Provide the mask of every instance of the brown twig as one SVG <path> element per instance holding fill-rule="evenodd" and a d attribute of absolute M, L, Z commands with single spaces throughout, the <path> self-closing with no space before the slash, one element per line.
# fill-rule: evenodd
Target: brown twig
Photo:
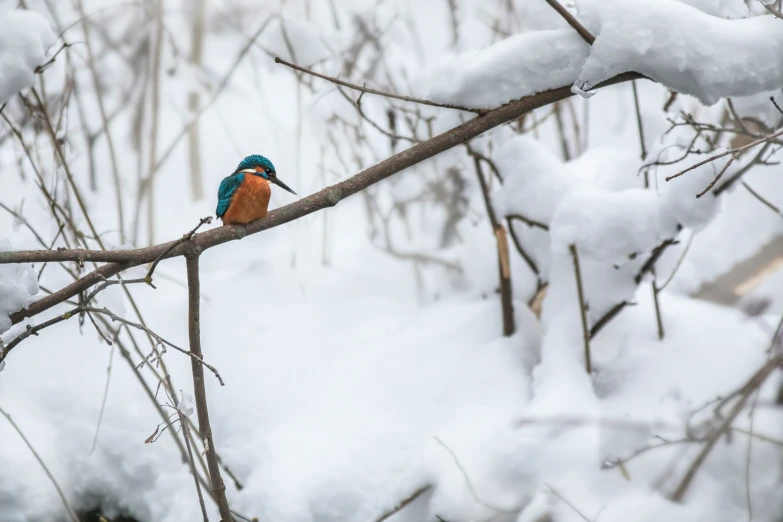
<path fill-rule="evenodd" d="M 635 112 L 637 121 L 637 125 L 639 137 L 641 153 L 641 159 L 644 160 L 647 155 L 647 151 L 645 141 L 644 131 L 641 113 L 638 91 L 635 79 L 631 82 L 634 101 Z M 645 188 L 649 187 L 649 168 L 645 172 Z"/>
<path fill-rule="evenodd" d="M 583 335 L 585 362 L 585 368 L 588 375 L 591 374 L 592 362 L 591 364 L 590 341 L 591 335 L 588 326 L 586 311 L 586 305 L 578 254 L 576 246 L 572 244 L 569 247 L 573 260 L 580 312 Z"/>
<path fill-rule="evenodd" d="M 755 156 L 746 164 L 713 191 L 714 196 L 718 196 L 730 188 L 748 172 L 755 165 L 763 163 L 763 158 L 764 156 L 772 145 L 772 141 L 765 143 Z"/>
<path fill-rule="evenodd" d="M 431 489 L 431 485 L 427 485 L 420 488 L 415 491 L 410 495 L 396 505 L 391 509 L 383 514 L 373 522 L 383 522 L 406 507 L 427 491 Z"/>
<path fill-rule="evenodd" d="M 545 0 L 549 5 L 560 14 L 563 19 L 590 45 L 593 45 L 595 38 L 579 21 L 556 0 Z"/>
<path fill-rule="evenodd" d="M 481 189 L 485 205 L 492 229 L 496 240 L 500 281 L 501 304 L 504 336 L 511 336 L 515 331 L 515 326 L 510 268 L 510 261 L 508 253 L 508 243 L 505 229 L 498 221 L 490 199 L 488 186 L 485 179 L 480 159 L 474 155 L 474 165 Z M 467 144 L 468 152 L 472 149 Z"/>
<path fill-rule="evenodd" d="M 738 154 L 732 154 L 730 158 L 723 167 L 717 175 L 708 185 L 704 190 L 696 195 L 696 198 L 700 198 L 712 189 L 715 185 L 722 177 L 727 170 L 733 163 L 738 157 Z"/>
<path fill-rule="evenodd" d="M 199 425 L 199 432 L 205 446 L 209 471 L 211 479 L 211 488 L 217 502 L 222 522 L 232 522 L 232 517 L 226 496 L 226 488 L 221 476 L 210 423 L 206 395 L 203 366 L 196 359 L 203 360 L 200 337 L 200 292 L 199 269 L 199 254 L 186 256 L 186 260 L 188 287 L 188 317 L 190 350 L 194 357 L 192 361 L 192 369 L 195 399 Z"/>
<path fill-rule="evenodd" d="M 550 227 L 546 224 L 518 214 L 510 214 L 505 217 L 511 220 L 517 220 L 521 221 L 527 225 L 532 228 L 540 228 L 541 230 L 548 231 Z"/>
<path fill-rule="evenodd" d="M 779 215 L 783 215 L 780 208 L 775 205 L 765 198 L 744 181 L 740 184 L 753 196 L 766 206 Z"/>
<path fill-rule="evenodd" d="M 783 135 L 783 128 L 773 134 L 756 140 L 740 147 L 734 148 L 708 158 L 691 166 L 684 170 L 665 178 L 667 182 L 699 167 L 729 155 L 737 156 L 740 153 L 762 143 L 767 143 Z"/>
<path fill-rule="evenodd" d="M 737 401 L 718 427 L 713 430 L 707 438 L 704 446 L 687 470 L 680 483 L 670 497 L 673 502 L 681 502 L 696 474 L 713 448 L 727 430 L 731 429 L 731 424 L 743 409 L 747 401 L 755 391 L 762 385 L 772 372 L 783 364 L 783 358 L 779 354 L 771 359 L 756 372 L 751 377 L 742 387 Z M 782 320 L 773 336 L 773 344 L 783 320 Z"/>
<path fill-rule="evenodd" d="M 657 285 L 656 271 L 655 271 L 654 266 L 651 270 L 652 278 L 652 286 L 654 305 L 657 327 L 657 331 L 659 340 L 663 340 L 664 336 L 664 330 L 659 300 L 659 296 L 660 290 Z"/>
<path fill-rule="evenodd" d="M 275 63 L 283 64 L 297 71 L 311 75 L 353 90 L 360 91 L 362 96 L 365 94 L 372 94 L 394 99 L 436 107 L 466 111 L 475 113 L 481 115 L 490 111 L 486 109 L 480 109 L 470 108 L 449 104 L 438 103 L 438 102 L 385 92 L 351 83 L 330 76 L 315 72 L 311 70 L 287 61 L 279 57 L 274 57 Z"/>
<path fill-rule="evenodd" d="M 595 323 L 590 329 L 590 339 L 594 338 L 599 332 L 627 306 L 631 304 L 629 301 L 622 301 L 614 306 L 609 310 L 598 320 Z"/>

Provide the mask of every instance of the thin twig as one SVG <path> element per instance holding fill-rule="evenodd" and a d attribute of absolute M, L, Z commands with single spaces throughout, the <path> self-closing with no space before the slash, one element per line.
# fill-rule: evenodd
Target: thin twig
<path fill-rule="evenodd" d="M 499 513 L 515 513 L 519 511 L 522 506 L 507 508 L 499 507 L 491 504 L 481 498 L 478 494 L 474 486 L 472 481 L 453 450 L 448 446 L 437 436 L 433 436 L 433 438 L 442 448 L 448 452 L 457 467 L 461 473 L 471 494 L 476 502 L 486 508 Z"/>
<path fill-rule="evenodd" d="M 765 198 L 744 181 L 740 183 L 752 195 L 756 198 L 766 206 L 779 215 L 783 215 L 780 208 L 775 205 Z"/>
<path fill-rule="evenodd" d="M 654 268 L 651 269 L 652 279 L 651 286 L 652 286 L 654 305 L 657 327 L 658 336 L 659 340 L 663 340 L 664 336 L 664 331 L 662 317 L 659 300 L 659 296 L 660 290 L 657 286 L 656 279 L 656 273 Z"/>
<path fill-rule="evenodd" d="M 413 493 L 397 504 L 391 509 L 383 514 L 373 522 L 383 522 L 406 507 L 427 491 L 431 489 L 431 485 L 426 485 L 413 492 Z"/>
<path fill-rule="evenodd" d="M 190 241 L 201 226 L 212 222 L 212 216 L 208 216 L 201 219 L 198 225 L 186 234 L 180 239 L 171 243 L 170 247 L 163 251 L 153 262 L 149 270 L 144 279 L 145 282 L 154 288 L 156 287 L 152 283 L 152 276 L 159 262 L 165 258 L 167 254 L 171 252 L 175 248 L 186 241 Z"/>
<path fill-rule="evenodd" d="M 596 522 L 590 519 L 575 506 L 556 490 L 548 483 L 544 482 L 545 486 L 557 497 L 562 501 L 575 512 L 584 520 L 587 522 Z"/>
<path fill-rule="evenodd" d="M 595 38 L 579 21 L 556 0 L 545 0 L 549 5 L 558 12 L 561 16 L 589 45 L 593 45 Z"/>
<path fill-rule="evenodd" d="M 731 424 L 743 409 L 745 404 L 750 397 L 766 380 L 769 375 L 783 363 L 783 358 L 778 355 L 771 359 L 755 373 L 740 389 L 742 390 L 735 404 L 717 428 L 713 429 L 708 437 L 704 446 L 687 470 L 680 483 L 671 496 L 671 500 L 675 502 L 681 502 L 696 474 L 713 448 L 725 432 L 730 429 Z M 783 323 L 783 318 L 781 318 L 770 345 L 772 347 Z"/>
<path fill-rule="evenodd" d="M 715 185 L 721 178 L 734 161 L 738 158 L 738 154 L 732 154 L 730 158 L 723 167 L 718 174 L 709 184 L 704 190 L 696 195 L 696 198 L 700 198 L 712 189 Z"/>
<path fill-rule="evenodd" d="M 199 481 L 199 476 L 196 472 L 195 464 L 192 450 L 190 442 L 190 435 L 188 419 L 179 408 L 179 401 L 175 392 L 172 397 L 177 414 L 179 418 L 188 455 L 190 466 L 193 476 L 201 510 L 204 522 L 209 522 L 209 518 L 206 509 Z M 173 388 L 168 374 L 166 378 L 169 389 Z"/>
<path fill-rule="evenodd" d="M 710 157 L 689 167 L 684 170 L 665 178 L 665 181 L 669 181 L 697 168 L 704 165 L 729 155 L 737 155 L 742 152 L 762 143 L 767 143 L 783 135 L 783 128 L 777 132 L 771 135 L 759 139 L 737 148 L 731 149 L 719 154 Z"/>
<path fill-rule="evenodd" d="M 521 221 L 527 225 L 532 228 L 539 228 L 545 231 L 549 231 L 549 226 L 546 224 L 526 217 L 519 214 L 510 214 L 506 216 L 506 217 L 512 220 L 517 220 Z"/>
<path fill-rule="evenodd" d="M 92 445 L 89 454 L 92 455 L 97 446 L 98 438 L 105 410 L 112 373 L 113 360 L 115 351 L 114 345 L 109 346 L 110 356 L 108 365 L 105 385 L 98 418 Z M 98 325 L 94 321 L 93 317 L 90 313 L 90 317 L 96 329 L 100 332 Z"/>
<path fill-rule="evenodd" d="M 586 305 L 582 281 L 582 277 L 580 267 L 578 253 L 575 245 L 568 246 L 572 256 L 574 266 L 581 320 L 583 335 L 585 362 L 585 368 L 588 375 L 591 374 L 591 369 L 592 365 L 591 361 L 590 342 L 591 335 L 588 326 L 586 311 Z"/>
<path fill-rule="evenodd" d="M 65 496 L 63 491 L 54 477 L 40 456 L 31 444 L 27 438 L 9 414 L 0 407 L 0 412 L 8 421 L 20 436 L 32 453 L 54 486 L 66 510 L 73 521 L 74 522 L 80 522 L 78 517 Z"/>
<path fill-rule="evenodd" d="M 647 155 L 647 151 L 645 141 L 644 130 L 642 120 L 638 91 L 635 79 L 631 82 L 634 101 L 635 112 L 637 121 L 637 125 L 639 137 L 641 154 L 641 159 L 644 160 Z M 645 188 L 649 187 L 649 169 L 645 171 Z"/>
<path fill-rule="evenodd" d="M 444 104 L 428 100 L 422 99 L 390 93 L 347 82 L 333 77 L 316 72 L 287 61 L 279 57 L 274 57 L 275 62 L 289 67 L 297 71 L 317 77 L 338 85 L 358 91 L 363 94 L 372 94 L 394 99 L 436 107 L 452 109 L 475 113 L 481 115 L 490 111 L 486 109 L 480 109 L 470 108 L 449 104 Z"/>

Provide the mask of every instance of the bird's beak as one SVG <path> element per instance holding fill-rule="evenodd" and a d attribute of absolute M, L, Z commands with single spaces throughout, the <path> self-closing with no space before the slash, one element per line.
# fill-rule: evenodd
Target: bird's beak
<path fill-rule="evenodd" d="M 287 191 L 295 195 L 296 195 L 296 193 L 284 183 L 275 176 L 270 176 L 269 181 L 270 181 L 276 184 Z"/>

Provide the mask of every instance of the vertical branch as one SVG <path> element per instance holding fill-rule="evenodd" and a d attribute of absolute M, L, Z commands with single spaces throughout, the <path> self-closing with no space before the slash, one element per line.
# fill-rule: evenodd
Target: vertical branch
<path fill-rule="evenodd" d="M 657 278 L 654 266 L 651 270 L 652 277 L 652 286 L 656 319 L 657 323 L 658 337 L 661 341 L 664 337 L 664 331 L 659 301 L 659 297 L 660 289 L 657 285 Z"/>
<path fill-rule="evenodd" d="M 203 358 L 200 341 L 200 300 L 199 259 L 198 255 L 186 256 L 189 309 L 189 331 L 190 351 L 197 358 L 191 358 L 195 400 L 198 418 L 200 436 L 204 443 L 207 455 L 207 460 L 211 481 L 212 491 L 218 505 L 222 522 L 232 522 L 232 518 L 225 492 L 226 488 L 222 478 L 212 435 L 208 412 L 203 367 L 200 362 Z"/>
<path fill-rule="evenodd" d="M 643 161 L 647 154 L 642 120 L 637 85 L 635 81 L 631 81 L 634 101 L 635 111 L 639 136 L 641 153 L 641 158 Z M 645 169 L 644 178 L 645 188 L 649 188 L 649 169 Z M 656 294 L 656 306 L 657 304 L 657 291 Z"/>
<path fill-rule="evenodd" d="M 199 117 L 200 95 L 199 90 L 195 89 L 188 94 L 188 106 L 193 116 L 193 123 L 188 132 L 189 160 L 191 183 L 191 191 L 194 200 L 200 200 L 204 198 L 200 150 Z M 198 69 L 202 64 L 205 30 L 205 20 L 206 0 L 197 0 L 195 4 L 195 10 L 193 14 L 191 52 L 191 63 Z"/>
<path fill-rule="evenodd" d="M 585 367 L 588 374 L 590 374 L 592 367 L 589 341 L 590 337 L 587 321 L 585 300 L 579 260 L 576 246 L 572 244 L 569 247 L 573 260 L 575 272 L 580 309 L 580 313 L 583 333 L 585 360 Z"/>
<path fill-rule="evenodd" d="M 506 337 L 514 334 L 515 328 L 512 291 L 510 275 L 510 261 L 508 251 L 508 243 L 505 229 L 498 221 L 491 203 L 489 196 L 489 190 L 483 174 L 480 160 L 477 155 L 473 155 L 474 163 L 477 176 L 478 177 L 487 211 L 496 240 L 497 244 L 498 257 L 500 280 L 500 288 L 503 324 L 503 333 Z"/>
<path fill-rule="evenodd" d="M 554 106 L 554 112 L 555 120 L 560 139 L 561 149 L 563 157 L 563 161 L 567 162 L 571 160 L 572 157 L 570 151 L 565 129 L 565 127 L 561 111 L 561 103 L 557 102 Z"/>
<path fill-rule="evenodd" d="M 157 143 L 159 119 L 160 89 L 160 69 L 163 41 L 163 0 L 152 0 L 154 7 L 154 14 L 156 26 L 155 32 L 154 53 L 151 62 L 151 71 L 150 75 L 151 87 L 151 117 L 149 159 L 149 170 L 147 180 L 148 239 L 149 245 L 153 245 L 155 241 L 154 233 L 155 223 L 155 216 L 154 181 L 156 170 Z"/>
<path fill-rule="evenodd" d="M 172 393 L 172 397 L 181 426 L 189 460 L 191 470 L 193 474 L 195 485 L 204 522 L 209 522 L 209 520 L 204 501 L 199 480 L 199 476 L 196 471 L 194 459 L 190 441 L 190 429 L 187 417 L 182 413 L 176 393 Z M 167 374 L 166 378 L 169 389 L 173 387 Z"/>

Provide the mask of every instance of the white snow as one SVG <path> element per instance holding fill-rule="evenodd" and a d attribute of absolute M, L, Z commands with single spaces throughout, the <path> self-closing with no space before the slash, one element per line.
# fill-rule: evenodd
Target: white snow
<path fill-rule="evenodd" d="M 778 50 L 783 43 L 783 26 L 774 16 L 763 16 L 734 20 L 727 20 L 713 16 L 676 0 L 647 1 L 643 0 L 585 0 L 578 3 L 580 19 L 595 34 L 596 39 L 574 85 L 585 90 L 585 84 L 594 86 L 623 72 L 634 71 L 647 76 L 681 93 L 693 95 L 706 105 L 712 105 L 724 97 L 748 95 L 783 87 L 783 65 L 777 58 Z"/>
<path fill-rule="evenodd" d="M 0 105 L 6 102 L 19 91 L 32 85 L 34 80 L 34 71 L 36 67 L 43 64 L 46 59 L 46 49 L 55 42 L 55 36 L 47 19 L 35 11 L 17 9 L 11 10 L 0 5 Z"/>
<path fill-rule="evenodd" d="M 22 264 L 10 265 L 0 265 L 0 334 L 5 333 L 11 326 L 10 314 L 23 308 L 29 304 L 38 292 L 38 281 L 35 273 L 30 265 Z M 0 251 L 12 251 L 11 245 L 5 238 L 0 238 Z"/>
<path fill-rule="evenodd" d="M 514 35 L 492 46 L 477 52 L 472 52 L 444 59 L 431 74 L 429 96 L 437 101 L 477 108 L 493 108 L 523 96 L 573 83 L 589 51 L 589 46 L 570 28 L 536 31 Z"/>
<path fill-rule="evenodd" d="M 578 3 L 579 19 L 596 38 L 591 48 L 570 28 L 528 32 L 511 36 L 478 52 L 465 53 L 448 59 L 439 64 L 429 79 L 429 96 L 437 101 L 479 108 L 491 108 L 541 91 L 569 85 L 574 93 L 586 97 L 593 96 L 595 86 L 624 72 L 638 72 L 680 93 L 693 95 L 706 105 L 713 105 L 723 97 L 746 96 L 783 87 L 783 65 L 777 58 L 777 51 L 783 44 L 783 25 L 772 15 L 744 18 L 747 8 L 742 2 L 723 2 L 719 5 L 693 2 L 697 7 L 675 0 L 583 0 Z"/>
<path fill-rule="evenodd" d="M 518 214 L 533 220 L 548 224 L 551 220 L 559 203 L 566 194 L 580 186 L 580 180 L 546 147 L 532 138 L 522 135 L 508 140 L 497 152 L 495 161 L 504 178 L 504 183 L 494 196 L 495 209 L 502 215 Z"/>
<path fill-rule="evenodd" d="M 661 215 L 661 197 L 649 190 L 639 189 L 630 189 L 616 192 L 606 192 L 589 190 L 576 192 L 564 198 L 560 204 L 550 227 L 551 239 L 563 245 L 576 245 L 581 253 L 614 264 L 622 264 L 632 256 L 650 252 L 664 240 L 673 236 L 676 232 Z"/>
<path fill-rule="evenodd" d="M 756 522 L 777 522 L 783 493 L 779 467 L 783 429 L 779 408 L 772 407 L 781 378 L 775 373 L 761 391 L 753 420 L 754 440 L 737 430 L 714 447 L 680 504 L 667 499 L 703 445 L 699 442 L 666 445 L 630 459 L 623 471 L 608 465 L 652 444 L 683 438 L 693 411 L 739 387 L 766 359 L 776 315 L 751 316 L 688 296 L 783 231 L 783 220 L 742 189 L 696 198 L 726 162 L 721 160 L 666 183 L 663 179 L 705 158 L 702 153 L 676 162 L 695 132 L 686 126 L 665 133 L 681 110 L 711 125 L 721 124 L 726 106 L 705 107 L 692 97 L 682 95 L 665 115 L 667 76 L 679 62 L 689 66 L 675 80 L 699 90 L 707 79 L 718 82 L 698 94 L 701 99 L 737 86 L 736 110 L 773 126 L 780 120 L 767 98 L 780 90 L 754 91 L 780 65 L 776 59 L 757 71 L 754 55 L 740 73 L 715 66 L 707 37 L 692 28 L 673 39 L 671 64 L 655 62 L 666 42 L 654 39 L 645 55 L 639 35 L 654 28 L 667 35 L 689 22 L 727 29 L 717 50 L 742 26 L 759 28 L 759 36 L 733 49 L 728 66 L 750 51 L 770 21 L 742 20 L 746 2 L 689 0 L 672 8 L 671 2 L 578 2 L 581 16 L 604 44 L 592 50 L 541 1 L 495 2 L 457 0 L 456 46 L 447 2 L 349 0 L 332 2 L 288 2 L 281 8 L 296 60 L 313 67 L 348 80 L 408 94 L 422 75 L 430 75 L 432 95 L 442 101 L 488 108 L 539 90 L 573 85 L 587 62 L 623 71 L 630 60 L 663 74 L 662 84 L 638 82 L 648 155 L 642 160 L 630 85 L 618 85 L 587 101 L 574 97 L 560 105 L 569 161 L 549 106 L 524 119 L 524 135 L 505 125 L 470 143 L 494 162 L 504 180 L 491 179 L 492 201 L 499 216 L 518 214 L 548 226 L 548 231 L 513 220 L 511 225 L 540 272 L 535 275 L 509 241 L 516 334 L 502 337 L 497 250 L 471 160 L 462 146 L 443 153 L 321 213 L 205 252 L 201 259 L 201 328 L 205 360 L 221 371 L 224 387 L 208 372 L 206 383 L 216 450 L 244 487 L 223 474 L 231 507 L 245 516 L 282 522 L 372 522 L 423 485 L 431 488 L 389 521 L 541 521 L 613 521 L 732 522 L 748 519 L 748 496 Z M 143 443 L 162 421 L 133 370 L 140 359 L 126 333 L 119 336 L 133 363 L 75 318 L 25 339 L 10 355 L 0 378 L 0 404 L 17 422 L 77 509 L 100 507 L 109 519 L 128 514 L 141 522 L 183 522 L 202 519 L 192 478 L 171 436 L 176 422 L 152 444 Z M 202 162 L 207 198 L 195 201 L 190 194 L 185 139 L 157 174 L 157 239 L 178 238 L 212 211 L 217 185 L 245 152 L 268 154 L 284 181 L 304 196 L 410 145 L 402 140 L 393 145 L 321 79 L 299 88 L 292 70 L 274 65 L 265 51 L 290 56 L 278 18 L 252 47 L 221 97 L 202 116 Z M 204 69 L 162 76 L 160 147 L 180 131 L 193 78 L 220 78 L 253 31 L 269 14 L 247 0 L 242 9 L 210 3 Z M 80 133 L 102 127 L 78 45 L 61 55 L 74 61 L 87 119 L 81 123 L 73 105 L 60 125 L 69 138 L 66 153 L 93 221 L 106 242 L 128 246 L 132 238 L 119 236 L 106 144 L 96 140 L 97 190 L 88 188 L 89 156 Z M 0 416 L 0 521 L 63 520 L 64 510 L 51 483 L 15 430 Z M 129 287 L 149 327 L 178 346 L 187 347 L 187 296 L 182 259 L 161 262 L 155 273 L 156 290 L 142 284 Z M 22 150 L 0 121 L 0 202 L 13 208 L 24 199 L 26 221 L 48 242 L 59 232 Z M 0 332 L 5 343 L 24 330 L 25 323 L 9 327 L 6 317 L 37 296 L 40 265 L 0 265 Z M 399 103 L 397 133 L 443 132 L 471 115 Z M 659 340 L 650 274 L 635 282 L 642 266 L 663 239 L 679 238 L 657 263 L 657 283 L 668 277 L 693 233 L 696 238 L 670 286 L 658 295 L 665 336 Z M 108 109 L 121 107 L 130 73 L 117 54 L 95 38 Z M 585 371 L 584 342 L 571 243 L 578 248 L 588 328 L 621 301 L 629 305 L 590 340 L 593 375 Z M 191 359 L 170 349 L 164 358 L 183 414 L 193 416 Z M 21 127 L 49 184 L 67 198 L 48 139 L 28 123 Z M 110 125 L 127 165 L 148 160 L 146 136 L 140 156 L 128 139 L 136 111 L 121 110 Z M 746 180 L 780 205 L 783 169 L 774 155 L 767 166 L 752 168 Z M 189 22 L 179 10 L 170 10 L 164 62 L 175 63 L 189 44 Z M 0 250 L 39 248 L 29 231 L 0 209 Z M 117 286 L 99 295 L 98 304 L 134 321 L 133 308 Z M 386 129 L 388 104 L 382 97 L 363 96 L 364 114 Z M 103 30 L 125 35 L 133 11 L 100 15 Z M 40 288 L 57 290 L 72 280 L 58 264 L 48 264 Z M 136 171 L 120 171 L 126 210 L 136 205 Z M 64 89 L 60 59 L 44 76 L 53 101 Z M 548 283 L 540 318 L 527 305 L 541 282 Z M 112 369 L 97 446 L 91 454 L 110 361 Z M 66 24 L 78 18 L 67 3 L 54 3 Z M 691 420 L 700 429 L 714 418 L 709 406 Z M 604 53 L 611 41 L 634 44 L 628 52 Z M 158 381 L 147 364 L 140 372 L 154 394 Z M 21 126 L 26 114 L 9 105 L 6 115 Z M 748 154 L 726 171 L 727 178 L 747 164 Z M 272 208 L 293 200 L 273 191 Z M 747 431 L 750 417 L 743 413 L 733 426 Z M 382 55 L 363 31 L 378 32 Z M 63 37 L 74 42 L 82 37 L 78 25 Z M 33 319 L 38 323 L 65 309 L 60 307 Z M 135 338 L 144 354 L 150 347 L 141 333 Z M 218 520 L 216 507 L 207 499 L 210 520 Z M 76 225 L 83 228 L 83 217 L 73 205 Z M 146 266 L 125 275 L 143 278 Z M 604 6 L 600 17 L 584 14 Z"/>
<path fill-rule="evenodd" d="M 195 401 L 193 395 L 185 391 L 181 391 L 181 399 L 177 405 L 177 409 L 185 416 L 192 416 L 195 410 Z"/>

